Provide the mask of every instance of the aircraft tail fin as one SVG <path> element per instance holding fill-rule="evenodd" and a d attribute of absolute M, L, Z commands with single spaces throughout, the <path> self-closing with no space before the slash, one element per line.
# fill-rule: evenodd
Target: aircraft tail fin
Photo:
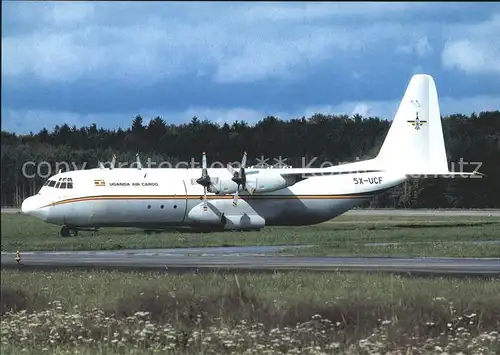
<path fill-rule="evenodd" d="M 417 74 L 412 77 L 379 153 L 375 159 L 376 163 L 386 170 L 400 172 L 407 175 L 440 175 L 449 173 L 445 147 L 436 85 L 432 76 L 424 74 Z"/>

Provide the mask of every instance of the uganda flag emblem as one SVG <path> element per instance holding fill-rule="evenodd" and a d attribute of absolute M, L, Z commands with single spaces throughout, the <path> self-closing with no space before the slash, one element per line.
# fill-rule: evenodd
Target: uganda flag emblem
<path fill-rule="evenodd" d="M 105 186 L 105 181 L 103 180 L 94 180 L 94 185 L 97 186 Z"/>

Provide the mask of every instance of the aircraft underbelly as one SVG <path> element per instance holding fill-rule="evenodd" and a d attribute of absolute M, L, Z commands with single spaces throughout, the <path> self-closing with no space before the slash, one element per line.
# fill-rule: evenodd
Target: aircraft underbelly
<path fill-rule="evenodd" d="M 287 194 L 289 198 L 277 198 L 275 202 L 271 199 L 266 201 L 256 201 L 252 205 L 258 213 L 266 219 L 266 225 L 299 225 L 319 223 L 333 218 L 344 213 L 363 202 L 372 198 L 377 190 L 389 188 L 401 182 L 397 179 L 393 179 L 389 177 L 373 179 L 374 185 L 366 189 L 357 187 L 352 176 L 340 175 L 338 176 L 320 176 L 307 179 L 281 191 L 277 191 L 276 195 L 283 197 Z M 370 174 L 359 174 L 354 177 L 370 177 Z M 383 179 L 384 184 L 380 183 Z"/>
<path fill-rule="evenodd" d="M 266 225 L 299 225 L 323 222 L 343 213 L 359 203 L 359 200 L 349 199 L 305 199 L 301 200 L 297 199 L 293 199 L 289 201 L 278 201 L 281 203 L 270 206 L 264 204 L 255 207 L 266 220 Z"/>
<path fill-rule="evenodd" d="M 203 202 L 199 200 L 190 200 L 188 204 L 188 217 L 185 222 L 194 224 L 198 223 L 217 224 L 221 221 L 222 215 L 228 218 L 232 217 L 237 218 L 261 218 L 265 221 L 265 225 L 298 225 L 323 222 L 345 212 L 361 201 L 358 199 L 327 199 L 323 198 L 313 199 L 254 199 L 256 200 L 242 198 L 238 202 L 236 207 L 232 204 L 232 199 L 208 199 L 206 212 L 203 212 Z"/>

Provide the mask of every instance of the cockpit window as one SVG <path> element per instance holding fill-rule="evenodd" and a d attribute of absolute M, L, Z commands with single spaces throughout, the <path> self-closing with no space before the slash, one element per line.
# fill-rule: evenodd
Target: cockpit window
<path fill-rule="evenodd" d="M 73 183 L 72 178 L 60 178 L 56 181 L 57 180 L 47 180 L 44 185 L 45 186 L 57 188 L 66 189 L 72 189 L 73 187 Z"/>

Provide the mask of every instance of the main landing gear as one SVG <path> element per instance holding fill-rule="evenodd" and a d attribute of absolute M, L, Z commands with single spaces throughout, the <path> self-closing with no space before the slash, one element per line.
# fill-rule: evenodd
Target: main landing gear
<path fill-rule="evenodd" d="M 78 235 L 78 230 L 76 229 L 72 229 L 69 227 L 65 225 L 63 226 L 62 227 L 60 233 L 62 237 L 76 236 Z"/>

